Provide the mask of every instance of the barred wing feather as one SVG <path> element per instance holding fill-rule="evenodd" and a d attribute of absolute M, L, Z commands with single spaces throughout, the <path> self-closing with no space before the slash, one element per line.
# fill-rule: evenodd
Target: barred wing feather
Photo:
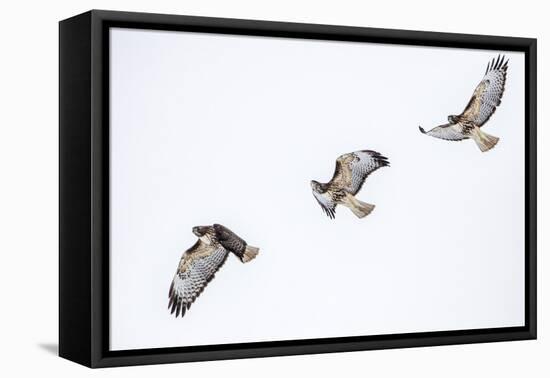
<path fill-rule="evenodd" d="M 476 88 L 472 97 L 461 116 L 480 127 L 487 122 L 494 113 L 496 109 L 500 104 L 505 88 L 508 63 L 504 56 L 499 56 L 495 61 L 495 58 L 488 64 L 485 75 L 482 80 Z"/>
<path fill-rule="evenodd" d="M 185 252 L 180 261 L 180 263 L 169 290 L 169 306 L 177 318 L 180 314 L 183 317 L 186 311 L 214 277 L 216 273 L 226 261 L 229 252 L 224 247 L 208 245 L 199 240 L 195 245 Z"/>
<path fill-rule="evenodd" d="M 458 141 L 468 138 L 458 130 L 456 125 L 446 124 L 435 127 L 429 131 L 425 131 L 422 127 L 418 127 L 422 133 L 433 137 L 450 141 Z"/>
<path fill-rule="evenodd" d="M 375 151 L 369 150 L 362 150 L 342 155 L 337 160 L 336 171 L 331 183 L 336 183 L 343 187 L 349 193 L 353 195 L 357 194 L 362 187 L 367 177 L 373 172 L 382 167 L 390 165 L 386 157 Z"/>
<path fill-rule="evenodd" d="M 334 219 L 335 217 L 335 211 L 336 203 L 331 200 L 332 199 L 327 198 L 327 194 L 322 194 L 315 191 L 313 191 L 313 194 L 317 201 L 320 205 L 323 210 L 329 218 Z"/>

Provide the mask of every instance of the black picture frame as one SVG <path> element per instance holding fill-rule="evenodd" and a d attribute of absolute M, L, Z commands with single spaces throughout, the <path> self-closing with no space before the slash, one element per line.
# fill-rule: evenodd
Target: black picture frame
<path fill-rule="evenodd" d="M 396 30 L 184 16 L 92 10 L 59 23 L 59 139 L 60 171 L 59 278 L 59 355 L 89 367 L 101 367 L 319 353 L 517 340 L 536 339 L 536 265 L 536 69 L 537 55 L 536 39 Z M 109 351 L 109 150 L 109 48 L 108 29 L 117 27 L 325 40 L 518 51 L 525 52 L 525 134 L 525 242 L 525 326 L 519 327 L 463 330 L 317 339 L 116 351 Z"/>

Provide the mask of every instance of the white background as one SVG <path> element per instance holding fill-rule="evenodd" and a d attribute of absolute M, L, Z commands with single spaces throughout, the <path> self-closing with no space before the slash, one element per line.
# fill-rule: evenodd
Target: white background
<path fill-rule="evenodd" d="M 293 374 L 393 377 L 414 376 L 422 377 L 533 376 L 548 376 L 548 338 L 550 331 L 543 318 L 548 313 L 548 301 L 544 299 L 550 283 L 543 273 L 548 269 L 546 256 L 548 201 L 541 195 L 548 186 L 549 173 L 543 173 L 549 158 L 543 146 L 550 142 L 543 126 L 547 120 L 542 107 L 546 100 L 543 91 L 550 87 L 545 69 L 549 34 L 544 8 L 535 1 L 507 4 L 497 1 L 466 1 L 448 4 L 436 1 L 366 3 L 346 1 L 324 3 L 317 1 L 269 1 L 260 3 L 252 1 L 169 1 L 152 3 L 145 1 L 60 1 L 55 3 L 25 2 L 4 6 L 0 37 L 3 48 L 0 75 L 2 102 L 2 137 L 0 141 L 0 166 L 3 177 L 1 191 L 2 226 L 1 249 L 4 257 L 0 275 L 3 304 L 0 326 L 3 375 L 15 377 L 32 375 L 134 377 L 157 375 L 174 376 L 277 376 Z M 140 367 L 91 371 L 54 356 L 57 340 L 57 162 L 57 21 L 92 8 L 97 8 L 336 24 L 539 37 L 539 182 L 539 337 L 537 341 L 498 343 L 307 356 Z M 496 125 L 491 131 L 498 136 Z"/>
<path fill-rule="evenodd" d="M 422 136 L 416 125 L 445 123 L 447 114 L 461 112 L 496 52 L 270 38 L 116 29 L 111 32 L 111 346 L 112 350 L 159 347 L 513 326 L 524 325 L 524 56 L 520 53 L 508 53 L 510 67 L 504 101 L 484 130 L 502 138 L 497 149 L 481 154 L 473 141 L 453 143 Z M 232 257 L 182 320 L 174 318 L 167 309 L 167 290 L 182 252 L 195 242 L 191 226 L 216 222 L 227 225 L 261 250 L 258 259 L 243 267 Z M 378 206 L 370 216 L 360 221 L 346 208 L 338 208 L 336 220 L 328 220 L 311 194 L 309 179 L 330 180 L 337 155 L 359 149 L 376 149 L 388 157 L 392 165 L 371 175 L 358 197 Z"/>

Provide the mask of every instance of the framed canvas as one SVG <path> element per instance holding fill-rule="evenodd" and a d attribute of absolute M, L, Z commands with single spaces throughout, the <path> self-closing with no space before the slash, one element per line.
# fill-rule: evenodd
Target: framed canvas
<path fill-rule="evenodd" d="M 530 339 L 536 338 L 536 46 L 535 39 L 102 11 L 94 10 L 60 22 L 60 356 L 91 367 L 99 367 Z"/>

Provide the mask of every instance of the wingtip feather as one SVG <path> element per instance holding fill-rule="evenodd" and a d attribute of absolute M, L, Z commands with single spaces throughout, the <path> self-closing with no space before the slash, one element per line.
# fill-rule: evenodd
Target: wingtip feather
<path fill-rule="evenodd" d="M 330 219 L 335 219 L 335 211 L 334 209 L 326 208 L 323 205 L 322 208 L 326 214 L 329 218 Z"/>
<path fill-rule="evenodd" d="M 505 54 L 499 54 L 496 59 L 494 58 L 490 60 L 487 66 L 485 74 L 487 74 L 491 71 L 497 70 L 501 70 L 506 71 L 508 67 L 509 58 L 507 60 Z"/>
<path fill-rule="evenodd" d="M 389 166 L 389 162 L 387 157 L 376 151 L 372 150 L 362 150 L 361 152 L 369 154 L 380 166 Z"/>
<path fill-rule="evenodd" d="M 173 314 L 175 311 L 177 303 L 177 301 L 175 298 L 172 302 L 172 305 L 170 313 Z"/>

